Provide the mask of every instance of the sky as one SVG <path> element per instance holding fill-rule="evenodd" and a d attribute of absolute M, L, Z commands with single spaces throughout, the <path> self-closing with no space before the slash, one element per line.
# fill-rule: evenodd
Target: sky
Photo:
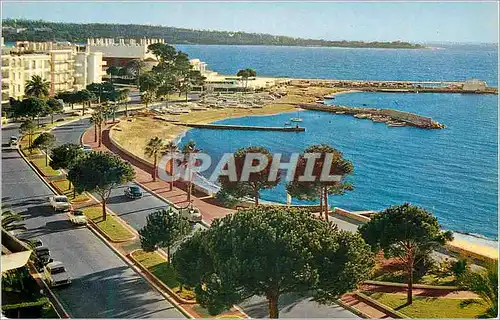
<path fill-rule="evenodd" d="M 35 2 L 26 2 L 2 0 L 2 18 L 13 18 L 40 19 L 50 21 L 90 23 L 94 22 L 146 24 L 209 30 L 242 31 L 307 38 L 333 40 L 389 41 L 399 40 L 419 43 L 432 42 L 453 42 L 498 43 L 498 1 L 454 2 L 450 1 L 428 2 L 419 1 L 405 2 L 372 1 L 354 2 L 183 2 L 114 2 L 94 1 L 78 2 L 74 1 L 56 2 L 41 1 Z"/>

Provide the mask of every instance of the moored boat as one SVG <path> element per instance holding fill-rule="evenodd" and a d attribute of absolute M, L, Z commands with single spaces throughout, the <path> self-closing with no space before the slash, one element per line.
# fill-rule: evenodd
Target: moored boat
<path fill-rule="evenodd" d="M 356 118 L 361 119 L 365 119 L 371 117 L 371 115 L 369 114 L 357 114 L 353 116 Z"/>
<path fill-rule="evenodd" d="M 293 122 L 301 122 L 304 120 L 301 118 L 291 118 L 290 121 Z"/>
<path fill-rule="evenodd" d="M 388 123 L 387 121 L 387 126 L 390 127 L 402 127 L 406 126 L 406 123 L 405 122 L 401 122 L 389 121 Z"/>

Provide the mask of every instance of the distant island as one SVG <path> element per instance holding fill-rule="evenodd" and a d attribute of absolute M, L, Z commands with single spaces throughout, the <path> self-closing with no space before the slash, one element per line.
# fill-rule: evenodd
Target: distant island
<path fill-rule="evenodd" d="M 113 24 L 95 23 L 87 24 L 51 22 L 39 20 L 9 19 L 3 19 L 2 33 L 5 41 L 57 41 L 86 42 L 87 38 L 116 38 L 120 37 L 125 38 L 163 38 L 167 43 L 178 44 L 240 45 L 300 46 L 333 47 L 366 48 L 420 49 L 425 48 L 423 45 L 400 41 L 385 42 L 341 41 L 335 41 L 308 39 L 252 33 L 223 31 L 199 30 L 160 26 L 129 24 Z"/>

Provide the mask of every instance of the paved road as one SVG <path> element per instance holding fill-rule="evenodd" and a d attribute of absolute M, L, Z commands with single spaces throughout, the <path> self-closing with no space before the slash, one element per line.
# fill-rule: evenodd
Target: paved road
<path fill-rule="evenodd" d="M 128 200 L 123 193 L 125 186 L 120 186 L 113 190 L 108 203 L 108 207 L 119 216 L 137 230 L 145 225 L 147 215 L 151 212 L 162 208 L 166 208 L 167 204 L 148 192 L 144 192 L 143 198 L 135 200 Z M 357 316 L 337 305 L 325 306 L 312 301 L 310 297 L 299 297 L 295 295 L 288 295 L 280 298 L 280 316 L 286 318 L 356 318 Z M 66 142 L 78 143 L 83 130 L 90 125 L 87 119 L 64 125 L 52 131 L 61 144 Z M 267 300 L 263 297 L 254 297 L 239 306 L 250 316 L 257 318 L 268 317 L 268 311 Z M 334 222 L 338 223 L 340 227 L 351 231 L 355 231 L 357 227 L 342 220 L 334 218 Z M 203 228 L 198 224 L 194 224 L 192 228 L 197 229 Z"/>
<path fill-rule="evenodd" d="M 54 214 L 47 202 L 47 197 L 53 193 L 38 177 L 14 149 L 2 148 L 2 203 L 9 206 L 11 210 L 24 214 L 26 218 L 25 222 L 28 229 L 26 236 L 39 238 L 50 248 L 53 259 L 62 261 L 66 266 L 73 280 L 70 286 L 54 290 L 57 296 L 73 317 L 82 318 L 181 318 L 185 317 L 139 276 L 109 248 L 87 228 L 74 228 L 68 223 L 65 213 Z M 11 135 L 17 135 L 17 128 L 2 129 L 2 142 L 6 143 Z"/>

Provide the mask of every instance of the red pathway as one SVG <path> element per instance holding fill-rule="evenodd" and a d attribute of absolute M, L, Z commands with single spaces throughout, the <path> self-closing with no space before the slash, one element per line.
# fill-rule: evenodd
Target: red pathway
<path fill-rule="evenodd" d="M 102 146 L 98 148 L 98 143 L 94 141 L 94 129 L 93 127 L 85 131 L 82 138 L 83 144 L 89 145 L 94 149 L 100 151 L 111 151 L 130 163 L 134 168 L 136 175 L 135 182 L 142 185 L 146 188 L 163 197 L 178 206 L 182 207 L 188 205 L 186 191 L 182 190 L 183 184 L 180 182 L 175 184 L 173 189 L 170 191 L 169 183 L 161 180 L 153 182 L 151 174 L 152 166 L 148 166 L 129 156 L 112 145 L 109 138 L 110 129 L 114 124 L 109 124 L 104 127 L 102 138 L 103 136 Z M 194 206 L 199 209 L 204 221 L 211 224 L 214 219 L 223 217 L 228 214 L 235 211 L 216 205 L 213 198 L 208 198 L 203 195 L 198 197 L 195 190 L 191 198 Z"/>

